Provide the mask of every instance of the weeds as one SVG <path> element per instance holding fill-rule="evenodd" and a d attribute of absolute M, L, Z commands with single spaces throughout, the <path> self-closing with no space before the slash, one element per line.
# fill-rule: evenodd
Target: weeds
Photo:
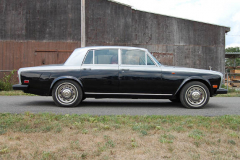
<path fill-rule="evenodd" d="M 13 77 L 16 71 L 14 70 L 12 71 L 8 74 L 4 74 L 4 76 L 0 81 L 0 90 L 7 91 L 13 90 L 12 89 L 12 87 Z"/>
<path fill-rule="evenodd" d="M 161 136 L 159 141 L 162 143 L 173 143 L 173 141 L 175 138 L 173 135 L 169 134 L 165 134 Z"/>
<path fill-rule="evenodd" d="M 198 130 L 193 130 L 189 135 L 189 137 L 191 137 L 197 140 L 200 140 L 201 139 L 205 136 L 202 131 Z"/>
<path fill-rule="evenodd" d="M 120 157 L 123 159 L 139 159 L 140 156 L 144 159 L 153 159 L 153 155 L 160 158 L 167 157 L 171 159 L 208 159 L 210 156 L 213 159 L 226 159 L 229 157 L 239 157 L 239 143 L 240 145 L 239 132 L 240 116 L 221 116 L 217 117 L 187 116 L 128 116 L 124 115 L 118 116 L 98 116 L 69 114 L 63 115 L 58 115 L 49 113 L 33 114 L 29 112 L 22 114 L 18 114 L 0 113 L 0 159 L 105 159 L 117 159 Z"/>

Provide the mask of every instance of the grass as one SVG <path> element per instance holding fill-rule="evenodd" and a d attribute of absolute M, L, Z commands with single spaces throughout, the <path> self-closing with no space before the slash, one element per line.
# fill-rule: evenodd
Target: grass
<path fill-rule="evenodd" d="M 0 91 L 0 96 L 36 96 L 32 94 L 25 93 L 22 91 L 17 91 L 13 90 L 11 91 Z"/>
<path fill-rule="evenodd" d="M 237 92 L 231 92 L 227 94 L 219 94 L 215 97 L 240 97 L 240 91 L 235 91 Z"/>
<path fill-rule="evenodd" d="M 47 113 L 37 114 L 27 112 L 24 114 L 16 114 L 0 113 L 0 159 L 80 159 L 240 159 L 240 155 L 239 151 L 240 145 L 240 116 L 221 116 L 217 117 L 189 116 L 129 116 L 125 115 L 117 116 L 66 115 L 59 115 Z"/>

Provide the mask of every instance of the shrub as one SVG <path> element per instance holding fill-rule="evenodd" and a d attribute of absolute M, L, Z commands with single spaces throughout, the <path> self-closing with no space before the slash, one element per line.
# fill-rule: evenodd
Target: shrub
<path fill-rule="evenodd" d="M 13 78 L 15 71 L 14 69 L 13 71 L 12 71 L 8 74 L 4 74 L 4 76 L 0 81 L 0 90 L 7 91 L 12 90 L 12 84 Z"/>

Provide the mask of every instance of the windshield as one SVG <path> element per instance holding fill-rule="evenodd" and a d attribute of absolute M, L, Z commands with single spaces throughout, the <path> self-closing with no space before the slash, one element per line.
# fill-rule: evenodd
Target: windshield
<path fill-rule="evenodd" d="M 158 61 L 149 51 L 148 51 L 149 54 L 154 61 L 160 66 L 163 65 L 159 62 Z"/>

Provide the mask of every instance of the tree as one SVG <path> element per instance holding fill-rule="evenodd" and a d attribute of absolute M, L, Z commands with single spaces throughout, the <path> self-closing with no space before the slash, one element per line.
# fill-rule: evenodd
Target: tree
<path fill-rule="evenodd" d="M 226 58 L 225 61 L 225 66 L 232 66 L 233 67 L 240 66 L 240 58 L 234 58 L 236 59 L 230 58 Z M 229 47 L 224 50 L 227 52 L 240 52 L 240 47 Z"/>
<path fill-rule="evenodd" d="M 240 47 L 229 47 L 224 50 L 227 52 L 240 52 Z"/>

